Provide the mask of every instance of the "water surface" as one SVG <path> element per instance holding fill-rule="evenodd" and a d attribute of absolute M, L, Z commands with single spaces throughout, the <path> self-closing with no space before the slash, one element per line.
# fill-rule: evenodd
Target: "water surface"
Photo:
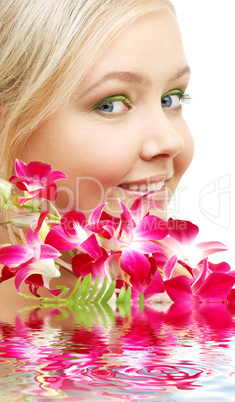
<path fill-rule="evenodd" d="M 32 401 L 36 402 L 61 400 L 68 401 L 194 401 L 233 401 L 235 389 L 235 307 L 212 303 L 189 306 L 164 305 L 146 306 L 143 311 L 138 307 L 101 305 L 86 307 L 74 306 L 70 308 L 56 306 L 48 306 L 22 310 L 16 315 L 13 323 L 0 322 L 0 401 Z"/>

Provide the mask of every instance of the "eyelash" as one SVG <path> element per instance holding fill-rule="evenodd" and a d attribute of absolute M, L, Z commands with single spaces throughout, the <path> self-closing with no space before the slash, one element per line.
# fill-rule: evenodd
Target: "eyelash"
<path fill-rule="evenodd" d="M 93 110 L 99 111 L 99 109 L 102 106 L 108 103 L 121 102 L 123 102 L 126 106 L 126 107 L 130 109 L 133 107 L 131 101 L 124 95 L 118 95 L 114 96 L 108 97 L 104 99 L 103 99 L 97 103 L 92 107 L 92 111 Z M 107 112 L 101 111 L 99 112 L 106 114 L 106 113 Z M 114 112 L 113 114 L 115 114 Z"/>
<path fill-rule="evenodd" d="M 190 103 L 192 99 L 191 95 L 188 93 L 184 93 L 181 98 L 182 104 Z"/>
<path fill-rule="evenodd" d="M 182 89 L 175 89 L 170 91 L 169 91 L 162 96 L 161 101 L 165 98 L 169 96 L 169 97 L 174 95 L 178 95 L 179 97 L 180 104 L 176 107 L 174 108 L 168 107 L 164 107 L 163 105 L 163 108 L 177 110 L 177 109 L 181 109 L 183 105 L 190 102 L 191 100 L 191 96 Z"/>

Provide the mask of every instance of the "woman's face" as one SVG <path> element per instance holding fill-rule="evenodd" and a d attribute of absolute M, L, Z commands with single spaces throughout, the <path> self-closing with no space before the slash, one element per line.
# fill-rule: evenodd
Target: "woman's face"
<path fill-rule="evenodd" d="M 74 208 L 82 211 L 88 215 L 94 207 L 103 202 L 109 203 L 106 207 L 107 212 L 117 215 L 119 211 L 117 198 L 129 205 L 139 196 L 151 190 L 155 191 L 151 199 L 166 207 L 180 180 L 190 163 L 193 155 L 193 142 L 188 128 L 182 116 L 181 105 L 189 78 L 189 72 L 176 19 L 170 10 L 160 10 L 142 17 L 123 31 L 120 35 L 108 48 L 88 73 L 85 80 L 80 83 L 64 108 L 58 111 L 34 131 L 20 155 L 16 155 L 25 161 L 38 160 L 51 164 L 52 168 L 64 171 L 70 179 L 59 184 L 58 199 L 55 204 L 61 211 Z"/>

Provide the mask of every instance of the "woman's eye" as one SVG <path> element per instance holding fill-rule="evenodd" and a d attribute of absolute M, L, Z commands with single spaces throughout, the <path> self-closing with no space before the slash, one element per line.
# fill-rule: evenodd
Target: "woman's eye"
<path fill-rule="evenodd" d="M 176 94 L 170 94 L 163 96 L 161 100 L 161 104 L 163 108 L 173 108 L 175 109 L 180 107 L 181 105 L 181 101 L 183 94 L 179 93 L 174 93 Z"/>
<path fill-rule="evenodd" d="M 125 111 L 129 110 L 129 109 L 126 104 L 122 101 L 109 101 L 99 106 L 98 110 L 99 110 L 106 113 L 121 113 Z"/>
<path fill-rule="evenodd" d="M 132 107 L 131 102 L 125 96 L 122 96 L 118 97 L 113 97 L 105 99 L 93 106 L 92 110 L 97 110 L 104 114 L 121 114 L 131 109 Z"/>

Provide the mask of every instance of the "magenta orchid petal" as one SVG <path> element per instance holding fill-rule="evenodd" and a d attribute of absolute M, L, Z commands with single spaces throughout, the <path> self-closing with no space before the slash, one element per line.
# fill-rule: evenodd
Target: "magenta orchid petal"
<path fill-rule="evenodd" d="M 87 272 L 84 276 L 83 276 L 81 272 L 84 266 L 88 265 L 94 260 L 90 255 L 83 253 L 80 254 L 78 254 L 72 258 L 72 269 L 76 276 L 78 277 L 82 276 L 82 277 L 86 276 Z M 91 269 L 90 271 L 88 273 L 91 273 Z"/>
<path fill-rule="evenodd" d="M 101 280 L 102 279 L 103 279 L 105 275 L 104 268 L 104 264 L 106 260 L 106 257 L 102 256 L 96 259 L 91 259 L 93 258 L 88 255 L 83 254 L 79 254 L 72 258 L 72 267 L 73 271 L 78 277 L 82 276 L 84 278 L 86 275 L 91 274 L 92 276 L 92 283 L 94 283 L 97 276 L 99 275 Z"/>
<path fill-rule="evenodd" d="M 174 268 L 175 268 L 177 261 L 177 256 L 175 255 L 173 256 L 165 263 L 164 268 L 163 267 L 164 276 L 167 280 L 170 279 Z"/>
<path fill-rule="evenodd" d="M 72 250 L 78 246 L 80 241 L 76 238 L 67 236 L 63 229 L 60 225 L 57 225 L 53 227 L 52 228 L 47 235 L 45 241 L 46 244 L 48 244 L 58 250 L 64 251 L 68 251 Z"/>
<path fill-rule="evenodd" d="M 4 265 L 10 265 L 21 264 L 30 260 L 33 256 L 33 252 L 27 247 L 23 245 L 8 245 L 10 246 L 2 247 L 0 249 L 0 263 Z"/>
<path fill-rule="evenodd" d="M 100 218 L 101 221 L 108 221 L 113 223 L 111 224 L 114 224 L 117 229 L 118 226 L 120 221 L 120 217 L 118 217 L 111 215 L 104 211 L 103 211 Z"/>
<path fill-rule="evenodd" d="M 173 302 L 178 303 L 178 302 L 183 303 L 187 303 L 192 302 L 193 298 L 192 290 L 191 289 L 191 285 L 193 281 L 193 279 L 188 277 L 184 275 L 180 275 L 180 276 L 175 277 L 168 280 L 164 281 L 164 287 L 167 293 Z"/>
<path fill-rule="evenodd" d="M 157 253 L 155 252 L 159 253 L 161 252 L 163 253 L 162 249 L 156 244 L 150 241 L 133 241 L 129 247 L 140 252 L 144 254 Z"/>
<path fill-rule="evenodd" d="M 125 279 L 125 274 L 120 265 L 121 252 L 116 252 L 107 257 L 106 262 L 105 260 L 104 270 L 106 274 L 111 280 L 116 279 L 114 280 L 119 280 L 124 281 Z"/>
<path fill-rule="evenodd" d="M 104 230 L 106 234 L 106 238 L 108 238 L 107 234 L 108 235 L 110 236 L 110 238 L 114 236 L 115 232 L 115 227 L 110 225 L 111 224 L 108 224 L 103 226 L 103 230 Z"/>
<path fill-rule="evenodd" d="M 55 297 L 59 296 L 62 292 L 64 290 L 60 289 L 53 289 L 47 288 L 44 286 L 46 290 L 48 290 L 51 294 L 51 295 Z"/>
<path fill-rule="evenodd" d="M 36 228 L 35 229 L 35 233 L 38 233 L 40 230 L 44 221 L 47 216 L 49 212 L 48 210 L 43 210 L 40 215 L 38 219 Z M 33 222 L 32 221 L 31 227 L 33 226 Z"/>
<path fill-rule="evenodd" d="M 89 225 L 94 225 L 98 223 L 101 217 L 101 215 L 106 204 L 107 203 L 104 203 L 100 205 L 94 209 L 91 213 L 89 217 Z"/>
<path fill-rule="evenodd" d="M 0 279 L 0 283 L 11 278 L 15 276 L 15 272 L 12 271 L 8 266 L 4 266 L 2 270 Z"/>
<path fill-rule="evenodd" d="M 191 267 L 185 262 L 186 261 L 178 260 L 178 264 L 187 269 L 187 270 L 192 277 L 193 277 L 193 269 L 195 269 Z"/>
<path fill-rule="evenodd" d="M 182 248 L 179 242 L 169 236 L 168 236 L 163 239 L 159 241 L 156 241 L 156 245 L 157 243 L 164 251 L 169 257 L 175 255 L 180 255 L 182 252 Z"/>
<path fill-rule="evenodd" d="M 145 289 L 144 292 L 147 297 L 147 298 L 151 297 L 156 294 L 163 293 L 165 291 L 163 283 L 163 279 L 160 273 L 157 268 L 154 274 L 150 283 Z"/>
<path fill-rule="evenodd" d="M 26 243 L 29 248 L 33 250 L 35 248 L 39 248 L 42 243 L 43 245 L 43 242 L 40 236 L 31 228 L 30 227 L 26 234 L 25 239 Z"/>
<path fill-rule="evenodd" d="M 142 218 L 142 209 L 144 202 L 148 196 L 149 195 L 155 192 L 153 191 L 151 191 L 146 194 L 140 197 L 139 197 L 135 200 L 130 208 L 130 212 L 133 219 L 137 222 L 141 220 Z"/>
<path fill-rule="evenodd" d="M 148 214 L 150 210 L 154 209 L 158 209 L 159 210 L 164 211 L 165 208 L 164 207 L 160 205 L 155 202 L 147 202 L 149 203 L 145 203 L 142 208 L 142 213 L 143 217 L 147 214 Z"/>
<path fill-rule="evenodd" d="M 208 260 L 206 259 L 204 259 L 200 265 L 197 268 L 193 269 L 193 274 L 194 278 L 196 278 L 192 286 L 192 289 L 194 293 L 198 293 L 197 292 L 200 288 L 204 282 L 207 276 L 208 272 Z M 198 271 L 199 268 L 199 273 Z"/>
<path fill-rule="evenodd" d="M 38 191 L 38 195 L 37 193 L 36 196 L 37 198 L 41 198 L 46 199 L 51 201 L 55 201 L 57 197 L 57 185 L 55 183 L 51 183 L 47 185 L 46 186 L 46 187 Z"/>
<path fill-rule="evenodd" d="M 164 267 L 166 263 L 169 258 L 165 252 L 159 251 L 161 252 L 156 252 L 152 253 L 152 258 L 154 258 L 156 262 L 157 267 L 161 269 L 163 272 Z"/>
<path fill-rule="evenodd" d="M 15 276 L 15 286 L 17 291 L 20 292 L 20 289 L 23 282 L 31 275 L 32 271 L 32 269 L 28 268 L 23 269 L 25 270 L 21 270 L 17 271 L 16 275 Z"/>
<path fill-rule="evenodd" d="M 55 183 L 52 183 L 45 188 L 41 190 L 33 191 L 33 192 L 31 191 L 28 193 L 33 195 L 30 197 L 23 197 L 19 198 L 19 203 L 21 206 L 25 203 L 35 198 L 39 199 L 43 198 L 51 201 L 55 201 L 57 197 L 57 187 Z"/>
<path fill-rule="evenodd" d="M 170 232 L 170 236 L 178 241 L 179 243 L 184 244 L 188 244 L 192 243 L 195 239 L 199 231 L 199 227 L 189 221 L 183 220 L 175 220 L 171 218 L 168 221 L 168 225 Z"/>
<path fill-rule="evenodd" d="M 146 257 L 141 253 L 129 247 L 123 249 L 120 261 L 120 265 L 122 269 L 136 281 L 143 282 L 149 274 L 150 272 L 151 267 L 150 263 Z"/>
<path fill-rule="evenodd" d="M 133 220 L 129 211 L 125 204 L 121 201 L 119 199 L 119 203 L 121 211 L 121 219 L 126 222 L 128 223 L 133 222 Z M 133 225 L 130 226 L 133 227 Z"/>
<path fill-rule="evenodd" d="M 210 262 L 208 262 L 209 266 L 209 269 L 214 272 L 229 272 L 230 271 L 230 274 L 232 273 L 231 268 L 231 266 L 226 262 L 217 263 L 217 264 Z"/>
<path fill-rule="evenodd" d="M 9 182 L 16 185 L 17 187 L 18 188 L 23 191 L 28 191 L 29 187 L 28 188 L 27 181 L 25 179 L 20 177 L 21 178 L 15 177 L 17 176 L 12 176 L 9 180 Z"/>
<path fill-rule="evenodd" d="M 85 227 L 86 223 L 86 218 L 84 214 L 80 211 L 72 210 L 63 214 L 62 218 L 61 219 L 61 225 L 63 228 L 66 234 L 70 236 L 79 236 L 79 232 Z"/>
<path fill-rule="evenodd" d="M 49 174 L 51 170 L 51 166 L 41 162 L 33 161 L 26 165 L 25 168 L 25 173 L 27 177 L 31 177 L 37 180 L 45 180 Z"/>
<path fill-rule="evenodd" d="M 81 243 L 80 243 L 79 247 L 84 251 L 88 253 L 89 255 L 95 259 L 101 256 L 102 254 L 101 247 L 100 247 L 96 238 L 95 234 L 92 234 L 92 235 L 88 237 L 88 239 Z"/>
<path fill-rule="evenodd" d="M 61 256 L 60 252 L 53 247 L 49 245 L 43 244 L 42 244 L 40 248 L 40 259 L 44 259 L 57 258 Z"/>
<path fill-rule="evenodd" d="M 15 170 L 18 177 L 24 177 L 26 174 L 26 167 L 27 165 L 22 161 L 18 159 L 16 159 L 15 162 Z"/>
<path fill-rule="evenodd" d="M 21 206 L 25 203 L 29 201 L 30 201 L 36 197 L 33 196 L 28 198 L 24 197 L 19 198 L 19 200 L 18 201 L 20 206 Z"/>
<path fill-rule="evenodd" d="M 135 224 L 132 218 L 128 209 L 125 204 L 121 201 L 119 200 L 120 207 L 121 211 L 120 218 L 120 228 L 118 238 L 119 239 L 124 237 L 126 242 L 131 242 L 133 238 L 133 234 L 132 231 L 135 226 Z"/>
<path fill-rule="evenodd" d="M 168 226 L 167 222 L 161 219 L 156 216 L 150 215 L 148 215 L 143 218 L 133 231 L 135 240 L 140 240 L 144 239 L 151 240 L 159 240 L 165 238 L 168 234 L 169 233 Z"/>
<path fill-rule="evenodd" d="M 23 282 L 31 275 L 37 274 L 42 275 L 44 284 L 48 287 L 49 282 L 51 278 L 55 278 L 60 276 L 60 274 L 59 270 L 55 267 L 54 262 L 52 259 L 51 259 L 39 261 L 33 259 L 30 263 L 20 267 L 15 276 L 15 286 L 19 293 L 20 289 L 20 288 Z"/>
<path fill-rule="evenodd" d="M 104 237 L 104 238 L 109 239 L 113 237 L 116 229 L 116 225 L 113 222 L 109 221 L 101 221 L 99 222 L 91 225 L 89 224 L 87 225 L 87 229 L 92 232 L 95 233 L 99 234 Z"/>
<path fill-rule="evenodd" d="M 53 170 L 52 172 L 51 170 L 48 176 L 48 180 L 47 178 L 48 184 L 49 184 L 62 179 L 68 179 L 68 176 L 64 173 L 61 171 L 57 170 Z"/>
<path fill-rule="evenodd" d="M 206 279 L 201 286 L 197 292 L 197 294 L 200 298 L 201 301 L 206 302 L 223 302 L 229 294 L 231 290 L 235 283 L 235 277 L 223 272 L 212 272 Z"/>
<path fill-rule="evenodd" d="M 226 251 L 228 250 L 227 246 L 220 242 L 216 241 L 211 241 L 213 242 L 205 242 L 197 243 L 196 246 L 199 251 L 200 251 L 202 259 L 203 258 L 205 258 L 212 254 L 219 252 Z"/>

